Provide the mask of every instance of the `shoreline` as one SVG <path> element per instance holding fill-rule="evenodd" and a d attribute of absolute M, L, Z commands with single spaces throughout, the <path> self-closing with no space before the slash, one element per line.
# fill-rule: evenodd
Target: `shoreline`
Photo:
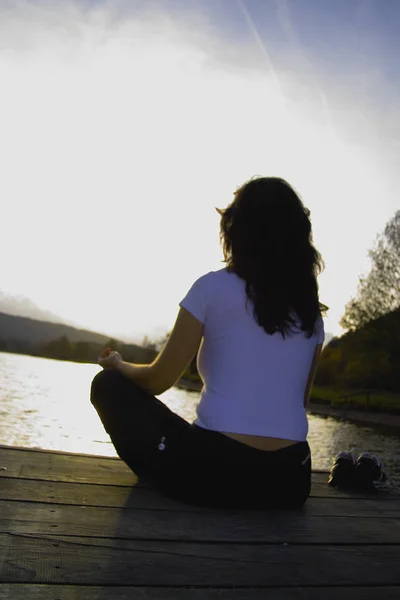
<path fill-rule="evenodd" d="M 400 435 L 400 414 L 380 412 L 375 412 L 363 410 L 348 410 L 328 405 L 311 402 L 306 409 L 309 414 L 324 417 L 332 417 L 340 420 L 347 421 L 360 425 L 378 428 L 384 428 L 391 431 L 389 433 Z M 181 380 L 175 387 L 192 392 L 201 392 L 202 386 L 201 382 L 195 382 L 187 380 Z"/>
<path fill-rule="evenodd" d="M 366 411 L 364 410 L 348 410 L 339 408 L 329 405 L 322 405 L 315 403 L 310 403 L 307 409 L 307 413 L 319 416 L 327 416 L 365 426 L 367 426 L 389 430 L 391 434 L 400 435 L 400 415 L 392 413 Z"/>

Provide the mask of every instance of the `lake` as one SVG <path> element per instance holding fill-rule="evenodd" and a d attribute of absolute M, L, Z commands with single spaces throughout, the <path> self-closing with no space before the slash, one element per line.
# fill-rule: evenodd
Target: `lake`
<path fill-rule="evenodd" d="M 0 444 L 112 456 L 117 455 L 89 399 L 90 385 L 93 377 L 102 368 L 96 365 L 75 363 L 6 353 L 0 353 Z M 312 451 L 313 469 L 329 469 L 336 454 L 343 449 L 355 452 L 368 451 L 379 455 L 390 477 L 396 484 L 400 486 L 400 437 L 379 432 L 371 428 L 337 420 L 333 418 L 309 415 L 309 441 Z M 196 407 L 199 397 L 198 393 L 173 388 L 158 397 L 179 415 L 190 421 L 194 420 Z"/>

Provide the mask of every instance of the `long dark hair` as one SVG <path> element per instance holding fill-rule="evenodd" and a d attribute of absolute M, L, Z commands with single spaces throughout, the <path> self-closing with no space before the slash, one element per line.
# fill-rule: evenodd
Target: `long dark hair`
<path fill-rule="evenodd" d="M 221 215 L 220 236 L 226 265 L 229 272 L 233 272 L 246 282 L 247 299 L 253 302 L 255 320 L 269 335 L 279 331 L 283 336 L 299 326 L 310 338 L 315 331 L 315 325 L 318 315 L 329 309 L 319 302 L 317 277 L 324 267 L 323 260 L 313 244 L 310 213 L 291 186 L 285 180 L 274 177 L 263 177 L 250 179 L 236 191 L 232 202 L 225 210 L 217 209 Z"/>

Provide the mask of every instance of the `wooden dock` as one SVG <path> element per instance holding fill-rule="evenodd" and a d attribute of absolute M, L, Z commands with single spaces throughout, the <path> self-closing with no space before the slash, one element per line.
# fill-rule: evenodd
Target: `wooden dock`
<path fill-rule="evenodd" d="M 212 599 L 227 600 L 383 600 L 400 598 L 400 502 L 398 493 L 348 494 L 331 490 L 327 484 L 327 473 L 313 472 L 312 496 L 300 511 L 229 511 L 205 509 L 184 505 L 163 497 L 143 485 L 136 485 L 135 477 L 120 459 L 0 446 L 0 483 L 0 599 L 5 600 L 192 600 Z"/>

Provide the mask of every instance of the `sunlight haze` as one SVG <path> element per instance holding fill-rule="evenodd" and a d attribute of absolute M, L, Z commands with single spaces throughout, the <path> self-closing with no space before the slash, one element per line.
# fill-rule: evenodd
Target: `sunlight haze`
<path fill-rule="evenodd" d="M 326 270 L 320 278 L 320 300 L 331 307 L 324 329 L 338 335 L 342 331 L 338 323 L 348 300 L 356 292 L 358 277 L 369 268 L 367 253 L 377 235 L 398 208 L 399 110 L 400 83 L 386 71 L 383 20 L 376 19 L 377 32 L 369 28 L 382 4 L 355 1 L 352 15 L 359 25 L 356 33 L 348 24 L 342 30 L 337 16 L 329 21 L 321 15 L 321 48 L 305 36 L 307 7 L 318 5 L 305 0 L 303 20 L 297 24 L 293 1 L 206 2 L 6 2 L 0 4 L 0 160 L 1 236 L 0 291 L 25 295 L 40 306 L 82 327 L 129 339 L 158 338 L 173 326 L 179 302 L 198 276 L 223 267 L 219 238 L 219 218 L 214 208 L 227 206 L 235 189 L 252 175 L 277 175 L 289 180 L 311 211 L 315 244 L 325 260 Z M 329 34 L 338 43 L 331 61 L 324 42 Z"/>

